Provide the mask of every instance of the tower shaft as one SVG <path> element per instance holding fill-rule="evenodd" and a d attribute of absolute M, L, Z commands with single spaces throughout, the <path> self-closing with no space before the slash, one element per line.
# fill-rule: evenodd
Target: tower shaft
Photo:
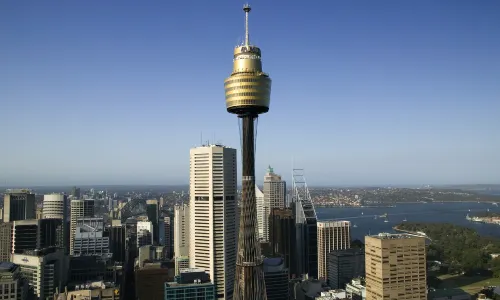
<path fill-rule="evenodd" d="M 239 228 L 238 251 L 237 257 L 233 300 L 242 300 L 267 299 L 265 287 L 263 268 L 263 262 L 256 232 L 257 224 L 256 197 L 255 192 L 255 149 L 254 122 L 258 115 L 249 113 L 242 116 L 242 160 L 243 164 L 242 177 L 242 192 L 240 222 Z"/>

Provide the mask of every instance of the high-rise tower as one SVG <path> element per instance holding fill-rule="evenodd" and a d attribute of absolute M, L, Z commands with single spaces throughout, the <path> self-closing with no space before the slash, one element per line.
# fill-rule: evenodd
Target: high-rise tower
<path fill-rule="evenodd" d="M 189 220 L 190 224 L 189 233 L 189 267 L 203 269 L 209 274 L 210 278 L 216 286 L 216 299 L 225 300 L 231 300 L 233 295 L 234 277 L 237 250 L 235 242 L 236 240 L 237 182 L 236 150 L 220 145 L 208 145 L 190 149 L 190 187 Z"/>
<path fill-rule="evenodd" d="M 408 234 L 397 234 L 381 233 L 377 235 L 365 237 L 365 258 L 366 280 L 366 300 L 394 299 L 417 300 L 422 300 L 427 299 L 426 270 L 426 260 L 425 237 Z"/>
<path fill-rule="evenodd" d="M 70 218 L 71 216 L 70 229 L 70 254 L 73 255 L 74 241 L 75 233 L 76 231 L 77 221 L 79 218 L 92 217 L 94 216 L 94 209 L 95 201 L 91 199 L 86 200 L 72 200 L 70 206 L 71 204 L 71 211 Z"/>
<path fill-rule="evenodd" d="M 262 71 L 261 52 L 257 46 L 249 44 L 248 16 L 251 8 L 246 4 L 243 9 L 245 13 L 245 40 L 243 45 L 238 46 L 234 49 L 233 72 L 224 82 L 227 112 L 238 115 L 242 122 L 242 192 L 239 236 L 238 243 L 238 250 L 234 288 L 234 300 L 247 299 L 266 299 L 266 295 L 263 271 L 263 264 L 260 247 L 257 236 L 257 220 L 255 186 L 255 157 L 254 122 L 260 114 L 268 112 L 270 103 L 271 81 L 268 75 Z"/>

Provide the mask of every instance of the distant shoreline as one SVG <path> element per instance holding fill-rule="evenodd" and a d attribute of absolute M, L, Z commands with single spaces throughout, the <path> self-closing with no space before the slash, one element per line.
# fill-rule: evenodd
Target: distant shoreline
<path fill-rule="evenodd" d="M 452 201 L 434 202 L 430 201 L 432 202 L 395 202 L 392 204 L 373 205 L 363 206 L 357 206 L 341 205 L 343 206 L 337 205 L 322 205 L 314 204 L 315 207 L 320 208 L 389 208 L 397 206 L 395 205 L 406 204 L 436 204 L 457 203 L 478 203 L 478 201 Z M 484 203 L 489 204 L 496 203 L 498 202 L 490 201 L 479 201 L 479 203 Z"/>

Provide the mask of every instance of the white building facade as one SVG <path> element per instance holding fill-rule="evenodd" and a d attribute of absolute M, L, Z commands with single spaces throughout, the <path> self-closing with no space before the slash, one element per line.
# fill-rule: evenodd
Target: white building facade
<path fill-rule="evenodd" d="M 210 275 L 210 279 L 216 284 L 216 299 L 232 299 L 235 271 L 237 244 L 237 226 L 236 222 L 237 204 L 237 171 L 236 150 L 220 145 L 209 145 L 190 149 L 190 226 L 189 259 L 190 267 L 203 269 Z"/>

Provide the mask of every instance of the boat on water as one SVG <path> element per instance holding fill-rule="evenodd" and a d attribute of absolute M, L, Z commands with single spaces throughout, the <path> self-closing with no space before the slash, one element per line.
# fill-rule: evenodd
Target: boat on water
<path fill-rule="evenodd" d="M 407 221 L 406 217 L 403 221 L 403 222 L 407 222 Z"/>
<path fill-rule="evenodd" d="M 354 223 L 353 228 L 356 228 L 359 227 L 355 224 Z"/>
<path fill-rule="evenodd" d="M 388 223 L 389 221 L 390 220 L 386 219 L 385 218 L 384 223 Z"/>

